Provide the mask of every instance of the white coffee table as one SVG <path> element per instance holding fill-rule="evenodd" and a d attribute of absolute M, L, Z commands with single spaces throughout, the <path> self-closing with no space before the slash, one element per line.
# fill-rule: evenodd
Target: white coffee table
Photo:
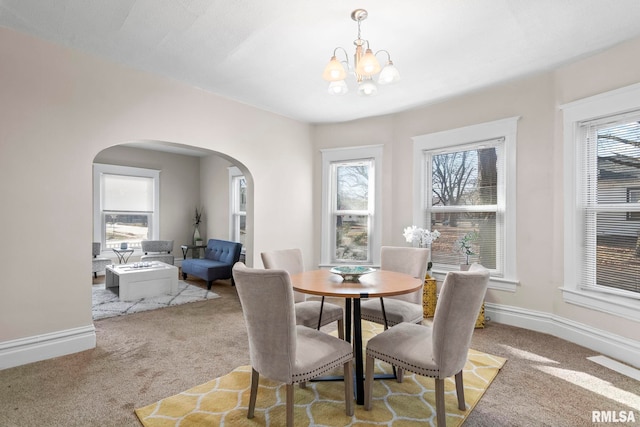
<path fill-rule="evenodd" d="M 134 264 L 112 265 L 106 267 L 106 288 L 119 287 L 119 299 L 122 301 L 130 301 L 165 294 L 176 294 L 178 290 L 178 267 L 157 261 L 154 261 L 147 267 L 134 267 Z"/>

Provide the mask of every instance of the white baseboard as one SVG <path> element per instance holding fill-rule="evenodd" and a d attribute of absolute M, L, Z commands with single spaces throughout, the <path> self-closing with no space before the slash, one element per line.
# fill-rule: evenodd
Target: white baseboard
<path fill-rule="evenodd" d="M 495 304 L 486 302 L 485 307 L 485 315 L 490 317 L 492 321 L 544 333 L 549 334 L 590 349 L 640 369 L 640 342 L 636 341 L 599 329 L 548 313 L 530 310 L 517 307 Z"/>
<path fill-rule="evenodd" d="M 0 370 L 74 353 L 95 348 L 96 346 L 96 339 L 95 326 L 92 324 L 84 327 L 75 328 L 51 333 L 13 340 L 0 343 Z"/>

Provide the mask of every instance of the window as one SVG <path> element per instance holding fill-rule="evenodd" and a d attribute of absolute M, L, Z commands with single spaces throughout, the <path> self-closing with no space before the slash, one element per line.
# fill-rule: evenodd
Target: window
<path fill-rule="evenodd" d="M 230 190 L 231 222 L 230 220 L 231 230 L 230 235 L 232 240 L 243 244 L 243 248 L 245 247 L 246 233 L 246 213 L 247 191 L 246 180 L 238 168 L 232 167 L 230 170 Z"/>
<path fill-rule="evenodd" d="M 487 268 L 502 272 L 497 263 L 497 254 L 502 248 L 503 225 L 502 212 L 498 210 L 498 196 L 504 197 L 498 190 L 498 177 L 503 175 L 502 158 L 504 138 L 477 145 L 451 148 L 443 151 L 424 151 L 425 167 L 430 173 L 426 173 L 425 192 L 425 224 L 431 224 L 431 228 L 439 231 L 442 235 L 432 245 L 432 261 L 436 264 L 443 264 L 453 267 L 466 262 L 464 255 L 455 253 L 451 249 L 456 240 L 468 234 L 478 236 L 472 240 L 472 252 L 469 262 L 479 262 Z"/>
<path fill-rule="evenodd" d="M 380 233 L 380 198 L 378 193 L 380 186 L 380 174 L 376 167 L 381 161 L 382 147 L 374 147 L 353 148 L 323 151 L 323 202 L 322 263 L 327 265 L 338 264 L 375 264 L 379 263 Z"/>
<path fill-rule="evenodd" d="M 565 213 L 565 280 L 563 295 L 566 301 L 636 320 L 640 319 L 640 177 L 640 85 L 635 85 L 563 105 L 564 121 Z"/>
<path fill-rule="evenodd" d="M 636 222 L 640 209 L 639 190 L 632 187 L 640 184 L 640 112 L 629 115 L 624 114 L 580 123 L 577 143 L 584 147 L 580 150 L 581 176 L 581 200 L 579 208 L 584 219 L 583 229 L 584 243 L 581 263 L 582 267 L 581 287 L 603 287 L 626 290 L 640 294 L 640 246 L 638 246 L 640 234 L 640 223 Z"/>
<path fill-rule="evenodd" d="M 157 239 L 159 219 L 159 205 L 158 201 L 159 187 L 159 171 L 153 170 L 112 165 L 94 164 L 94 240 L 102 243 L 103 250 L 120 247 L 121 243 L 127 243 L 129 248 L 140 249 L 142 240 L 149 239 Z"/>
<path fill-rule="evenodd" d="M 454 251 L 455 241 L 467 235 L 472 236 L 472 252 L 469 262 L 479 262 L 491 270 L 494 287 L 515 291 L 515 154 L 517 117 L 503 120 L 420 136 L 414 138 L 414 174 L 415 186 L 414 221 L 417 225 L 439 231 L 442 235 L 431 245 L 434 268 L 446 271 L 460 268 L 459 264 L 466 262 L 466 257 Z"/>

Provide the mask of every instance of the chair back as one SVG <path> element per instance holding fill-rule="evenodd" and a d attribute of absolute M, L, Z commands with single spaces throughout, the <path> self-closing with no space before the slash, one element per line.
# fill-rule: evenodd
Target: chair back
<path fill-rule="evenodd" d="M 300 249 L 295 248 L 293 249 L 288 249 L 263 252 L 261 254 L 263 264 L 266 269 L 278 269 L 287 271 L 291 275 L 300 273 L 304 271 L 303 255 Z M 306 297 L 303 293 L 294 291 L 294 302 L 300 302 L 305 301 Z"/>
<path fill-rule="evenodd" d="M 93 242 L 92 245 L 92 252 L 93 258 L 95 258 L 101 254 L 101 243 L 99 242 Z"/>
<path fill-rule="evenodd" d="M 233 266 L 233 275 L 238 295 L 241 303 L 248 334 L 250 357 L 253 369 L 272 380 L 292 383 L 292 368 L 295 364 L 296 336 L 296 321 L 292 286 L 287 272 L 283 270 L 265 270 L 248 268 L 243 263 L 239 262 Z"/>
<path fill-rule="evenodd" d="M 205 251 L 205 258 L 222 262 L 231 266 L 239 261 L 242 247 L 242 243 L 216 239 L 209 239 Z"/>
<path fill-rule="evenodd" d="M 142 240 L 141 245 L 142 251 L 146 254 L 150 252 L 158 253 L 165 252 L 170 254 L 173 249 L 174 244 L 174 240 Z"/>
<path fill-rule="evenodd" d="M 407 274 L 413 277 L 421 279 L 423 284 L 425 279 L 430 253 L 430 249 L 425 248 L 401 247 L 381 246 L 381 269 Z M 423 293 L 422 288 L 413 293 L 389 297 L 413 303 L 422 305 Z"/>
<path fill-rule="evenodd" d="M 434 359 L 439 368 L 440 378 L 445 378 L 457 374 L 465 365 L 474 328 L 489 283 L 489 271 L 479 264 L 473 264 L 468 271 L 454 271 L 448 272 L 439 295 L 432 327 L 432 340 Z"/>

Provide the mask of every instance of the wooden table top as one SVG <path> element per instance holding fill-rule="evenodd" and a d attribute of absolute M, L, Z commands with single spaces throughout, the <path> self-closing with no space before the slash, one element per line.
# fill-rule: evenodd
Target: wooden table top
<path fill-rule="evenodd" d="M 391 271 L 379 270 L 363 275 L 357 282 L 343 281 L 342 277 L 331 272 L 327 269 L 322 269 L 303 272 L 290 276 L 294 290 L 312 295 L 354 298 L 385 297 L 410 293 L 420 289 L 422 285 L 422 281 L 409 275 Z"/>

